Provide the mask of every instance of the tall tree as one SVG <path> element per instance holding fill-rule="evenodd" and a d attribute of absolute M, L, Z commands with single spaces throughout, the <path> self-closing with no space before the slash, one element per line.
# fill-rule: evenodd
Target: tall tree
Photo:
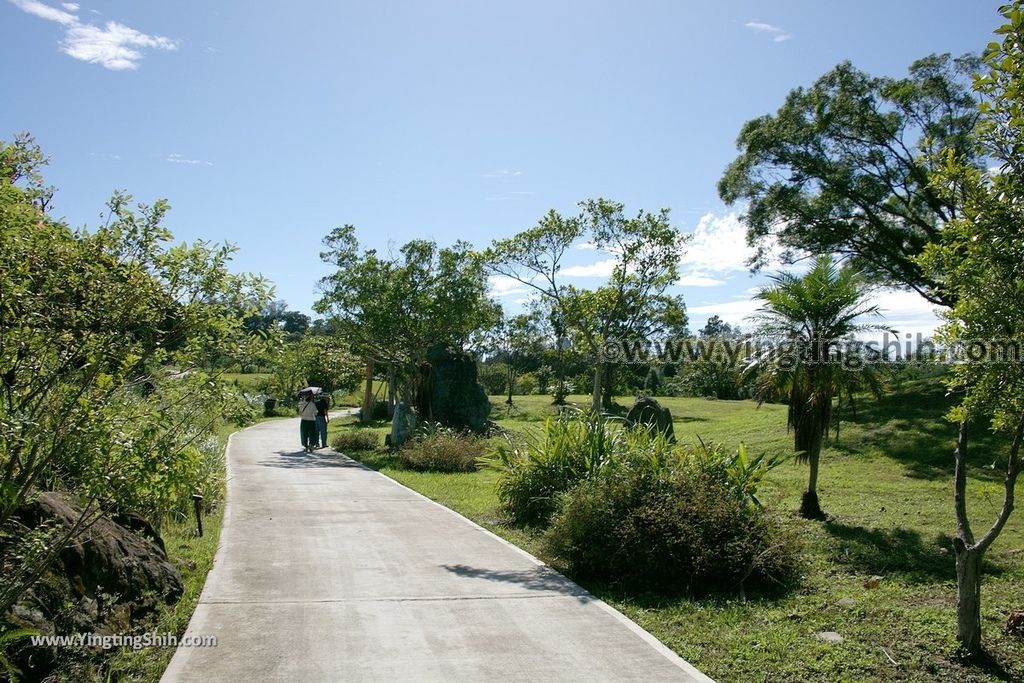
<path fill-rule="evenodd" d="M 826 255 L 815 260 L 812 268 L 803 277 L 784 272 L 773 277 L 774 284 L 763 289 L 756 297 L 764 302 L 757 316 L 759 323 L 758 332 L 771 342 L 770 347 L 753 356 L 746 372 L 755 374 L 755 391 L 759 400 L 781 397 L 788 401 L 788 426 L 794 433 L 794 448 L 800 461 L 809 463 L 808 487 L 802 498 L 800 512 L 804 517 L 819 518 L 823 516 L 817 493 L 821 448 L 828 429 L 833 399 L 842 383 L 842 376 L 845 371 L 843 353 L 853 334 L 879 326 L 858 321 L 864 317 L 877 315 L 877 307 L 866 303 L 868 292 L 858 271 L 852 266 L 839 267 Z"/>
<path fill-rule="evenodd" d="M 738 136 L 739 157 L 729 165 L 718 184 L 719 194 L 726 203 L 747 202 L 743 218 L 748 227 L 747 240 L 759 250 L 751 265 L 763 266 L 774 239 L 786 249 L 847 256 L 871 279 L 915 290 L 931 302 L 948 306 L 955 302 L 955 295 L 945 289 L 941 280 L 924 272 L 916 258 L 927 244 L 939 241 L 944 224 L 958 216 L 959 193 L 940 192 L 933 185 L 935 150 L 951 149 L 968 164 L 980 165 L 972 133 L 979 112 L 970 88 L 970 78 L 979 61 L 969 54 L 955 59 L 946 54 L 929 56 L 910 65 L 908 78 L 877 78 L 856 69 L 848 62 L 841 63 L 806 89 L 793 89 L 778 112 L 746 122 Z"/>
<path fill-rule="evenodd" d="M 957 637 L 964 650 L 972 655 L 981 652 L 981 560 L 1005 526 L 1015 506 L 1015 489 L 1022 466 L 1020 450 L 1024 437 L 1024 336 L 1024 158 L 1020 155 L 1024 145 L 1024 14 L 1018 1 L 1000 8 L 1006 23 L 996 31 L 1003 39 L 989 44 L 983 55 L 986 69 L 974 84 L 984 99 L 978 133 L 985 152 L 997 167 L 994 171 L 982 171 L 952 150 L 945 155 L 946 165 L 935 186 L 940 190 L 953 186 L 966 188 L 961 218 L 946 226 L 942 243 L 929 246 L 921 260 L 926 272 L 943 281 L 943 286 L 955 296 L 956 305 L 948 311 L 939 338 L 952 348 L 970 348 L 987 356 L 983 361 L 969 355 L 951 366 L 949 387 L 963 398 L 948 416 L 960 425 L 955 449 L 954 504 L 956 523 L 955 551 L 958 589 Z M 995 431 L 1010 434 L 1011 441 L 1007 452 L 986 457 L 986 462 L 1004 461 L 1004 488 L 1002 506 L 983 535 L 975 535 L 967 505 L 968 436 L 973 426 L 987 422 Z"/>
<path fill-rule="evenodd" d="M 428 349 L 438 344 L 462 351 L 477 333 L 492 326 L 500 309 L 486 294 L 487 284 L 482 264 L 466 243 L 461 241 L 448 248 L 439 248 L 433 241 L 415 240 L 402 246 L 397 255 L 382 256 L 375 250 L 361 250 L 352 225 L 346 225 L 332 231 L 324 240 L 323 260 L 336 266 L 337 271 L 321 280 L 323 295 L 315 305 L 317 312 L 332 314 L 338 327 L 367 363 L 365 404 L 371 395 L 374 363 L 386 363 L 389 369 L 389 404 L 394 402 L 400 371 L 404 369 L 410 381 L 416 376 L 410 369 L 425 359 Z M 364 420 L 369 418 L 370 406 L 364 405 Z"/>
<path fill-rule="evenodd" d="M 591 404 L 593 410 L 601 410 L 603 382 L 606 370 L 603 360 L 605 345 L 618 337 L 636 334 L 648 324 L 655 304 L 678 277 L 678 266 L 685 238 L 669 221 L 667 208 L 655 213 L 641 211 L 634 217 L 626 217 L 623 205 L 604 199 L 581 201 L 581 214 L 567 218 L 552 210 L 534 227 L 505 240 L 495 241 L 483 256 L 491 273 L 511 278 L 531 288 L 550 303 L 557 316 L 589 351 L 594 362 Z M 594 290 L 585 290 L 564 282 L 560 273 L 566 251 L 585 240 L 615 260 L 608 284 Z"/>

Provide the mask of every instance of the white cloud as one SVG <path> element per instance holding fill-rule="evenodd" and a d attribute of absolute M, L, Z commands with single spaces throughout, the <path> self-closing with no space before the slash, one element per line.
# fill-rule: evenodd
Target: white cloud
<path fill-rule="evenodd" d="M 489 291 L 490 295 L 500 298 L 511 296 L 515 296 L 529 293 L 533 291 L 530 287 L 515 279 L 504 275 L 492 275 L 488 277 Z"/>
<path fill-rule="evenodd" d="M 699 287 L 713 287 L 725 284 L 727 281 L 714 278 L 692 274 L 681 276 L 681 278 L 675 283 L 680 286 Z"/>
<path fill-rule="evenodd" d="M 180 154 L 169 154 L 165 159 L 165 161 L 182 164 L 195 165 L 200 165 L 213 166 L 214 164 L 209 161 L 197 159 L 189 159 Z"/>
<path fill-rule="evenodd" d="M 564 268 L 559 272 L 563 275 L 569 277 L 602 277 L 606 278 L 611 276 L 615 267 L 618 262 L 618 258 L 609 258 L 589 265 L 573 266 Z"/>
<path fill-rule="evenodd" d="M 65 11 L 34 0 L 10 0 L 15 6 L 29 14 L 57 23 L 66 28 L 66 32 L 60 44 L 61 50 L 73 58 L 86 62 L 99 64 L 110 70 L 135 70 L 143 57 L 142 49 L 177 50 L 177 43 L 169 38 L 146 34 L 114 21 L 109 21 L 104 26 L 82 22 L 75 13 L 80 7 L 75 3 L 62 3 Z"/>
<path fill-rule="evenodd" d="M 79 23 L 78 17 L 70 13 L 50 6 L 35 0 L 10 0 L 13 4 L 23 11 L 41 18 L 58 23 L 64 26 L 73 26 Z"/>
<path fill-rule="evenodd" d="M 928 302 L 915 292 L 889 288 L 882 288 L 875 291 L 869 301 L 878 306 L 881 317 L 864 318 L 861 322 L 876 324 L 898 331 L 902 335 L 909 334 L 913 335 L 920 334 L 925 337 L 931 336 L 938 325 L 942 322 L 936 313 L 943 309 Z M 748 326 L 753 322 L 750 317 L 757 313 L 763 303 L 754 296 L 761 288 L 751 288 L 745 293 L 753 295 L 749 298 L 687 307 L 688 313 L 698 316 L 707 316 L 718 315 L 728 323 Z M 879 333 L 869 333 L 872 338 Z"/>
<path fill-rule="evenodd" d="M 761 305 L 761 301 L 754 299 L 732 301 L 706 304 L 697 306 L 687 306 L 687 313 L 710 317 L 714 315 L 720 316 L 724 321 L 734 325 L 743 325 L 750 322 L 747 318 L 757 312 Z"/>
<path fill-rule="evenodd" d="M 908 333 L 915 334 L 920 333 L 926 336 L 931 335 L 942 322 L 938 315 L 942 308 L 928 302 L 920 295 L 915 292 L 890 288 L 884 288 L 876 291 L 872 299 L 882 313 L 881 324 L 898 331 L 902 334 Z"/>
<path fill-rule="evenodd" d="M 773 42 L 783 42 L 792 38 L 792 35 L 788 33 L 781 27 L 762 22 L 746 22 L 745 27 L 755 32 L 773 34 Z"/>
<path fill-rule="evenodd" d="M 590 242 L 585 242 L 574 245 L 577 250 L 594 250 L 598 248 L 594 243 Z"/>
<path fill-rule="evenodd" d="M 749 270 L 747 263 L 756 251 L 746 243 L 746 228 L 735 211 L 721 216 L 710 213 L 704 214 L 691 234 L 680 263 L 682 274 L 679 284 L 686 285 L 689 280 L 692 286 L 715 286 L 710 284 L 696 285 L 691 283 L 714 280 L 716 284 L 723 284 L 726 277 L 732 274 Z M 767 269 L 777 269 L 783 267 L 780 256 L 782 250 L 776 246 L 770 248 Z"/>

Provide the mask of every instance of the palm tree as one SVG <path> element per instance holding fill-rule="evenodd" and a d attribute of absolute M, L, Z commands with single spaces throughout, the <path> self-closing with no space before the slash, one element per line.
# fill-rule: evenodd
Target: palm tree
<path fill-rule="evenodd" d="M 816 494 L 821 448 L 830 422 L 833 398 L 842 391 L 844 386 L 857 385 L 880 389 L 879 383 L 855 376 L 866 367 L 856 368 L 849 354 L 856 333 L 881 326 L 857 322 L 865 316 L 878 316 L 878 308 L 865 302 L 869 292 L 859 272 L 850 266 L 838 267 L 828 255 L 814 259 L 812 268 L 802 277 L 786 272 L 773 277 L 773 284 L 762 289 L 757 296 L 763 303 L 757 315 L 760 335 L 771 343 L 750 359 L 744 374 L 754 377 L 755 394 L 759 402 L 779 398 L 788 399 L 788 426 L 793 432 L 798 461 L 808 463 L 810 467 L 808 485 L 801 502 L 800 515 L 810 518 L 824 517 Z"/>

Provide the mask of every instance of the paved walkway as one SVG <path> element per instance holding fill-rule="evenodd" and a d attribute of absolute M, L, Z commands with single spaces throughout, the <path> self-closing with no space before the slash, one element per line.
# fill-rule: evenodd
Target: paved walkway
<path fill-rule="evenodd" d="M 228 502 L 218 555 L 186 635 L 217 635 L 217 648 L 179 648 L 162 680 L 167 682 L 360 681 L 709 681 L 704 676 L 616 611 L 518 549 L 449 510 L 341 455 L 326 450 L 307 455 L 298 446 L 298 420 L 264 422 L 232 436 L 228 451 Z"/>

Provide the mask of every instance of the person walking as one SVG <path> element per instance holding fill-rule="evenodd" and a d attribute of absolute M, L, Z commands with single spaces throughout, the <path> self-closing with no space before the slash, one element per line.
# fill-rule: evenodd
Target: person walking
<path fill-rule="evenodd" d="M 329 401 L 327 396 L 321 392 L 314 397 L 314 404 L 317 410 L 316 415 L 316 423 L 319 440 L 319 448 L 326 448 L 328 445 L 327 441 L 328 425 L 330 420 L 328 411 Z"/>
<path fill-rule="evenodd" d="M 314 402 L 312 392 L 303 392 L 300 396 L 300 401 L 298 410 L 301 418 L 300 425 L 300 440 L 301 444 L 307 453 L 312 453 L 317 444 L 318 436 L 316 418 L 317 412 L 317 408 Z"/>

